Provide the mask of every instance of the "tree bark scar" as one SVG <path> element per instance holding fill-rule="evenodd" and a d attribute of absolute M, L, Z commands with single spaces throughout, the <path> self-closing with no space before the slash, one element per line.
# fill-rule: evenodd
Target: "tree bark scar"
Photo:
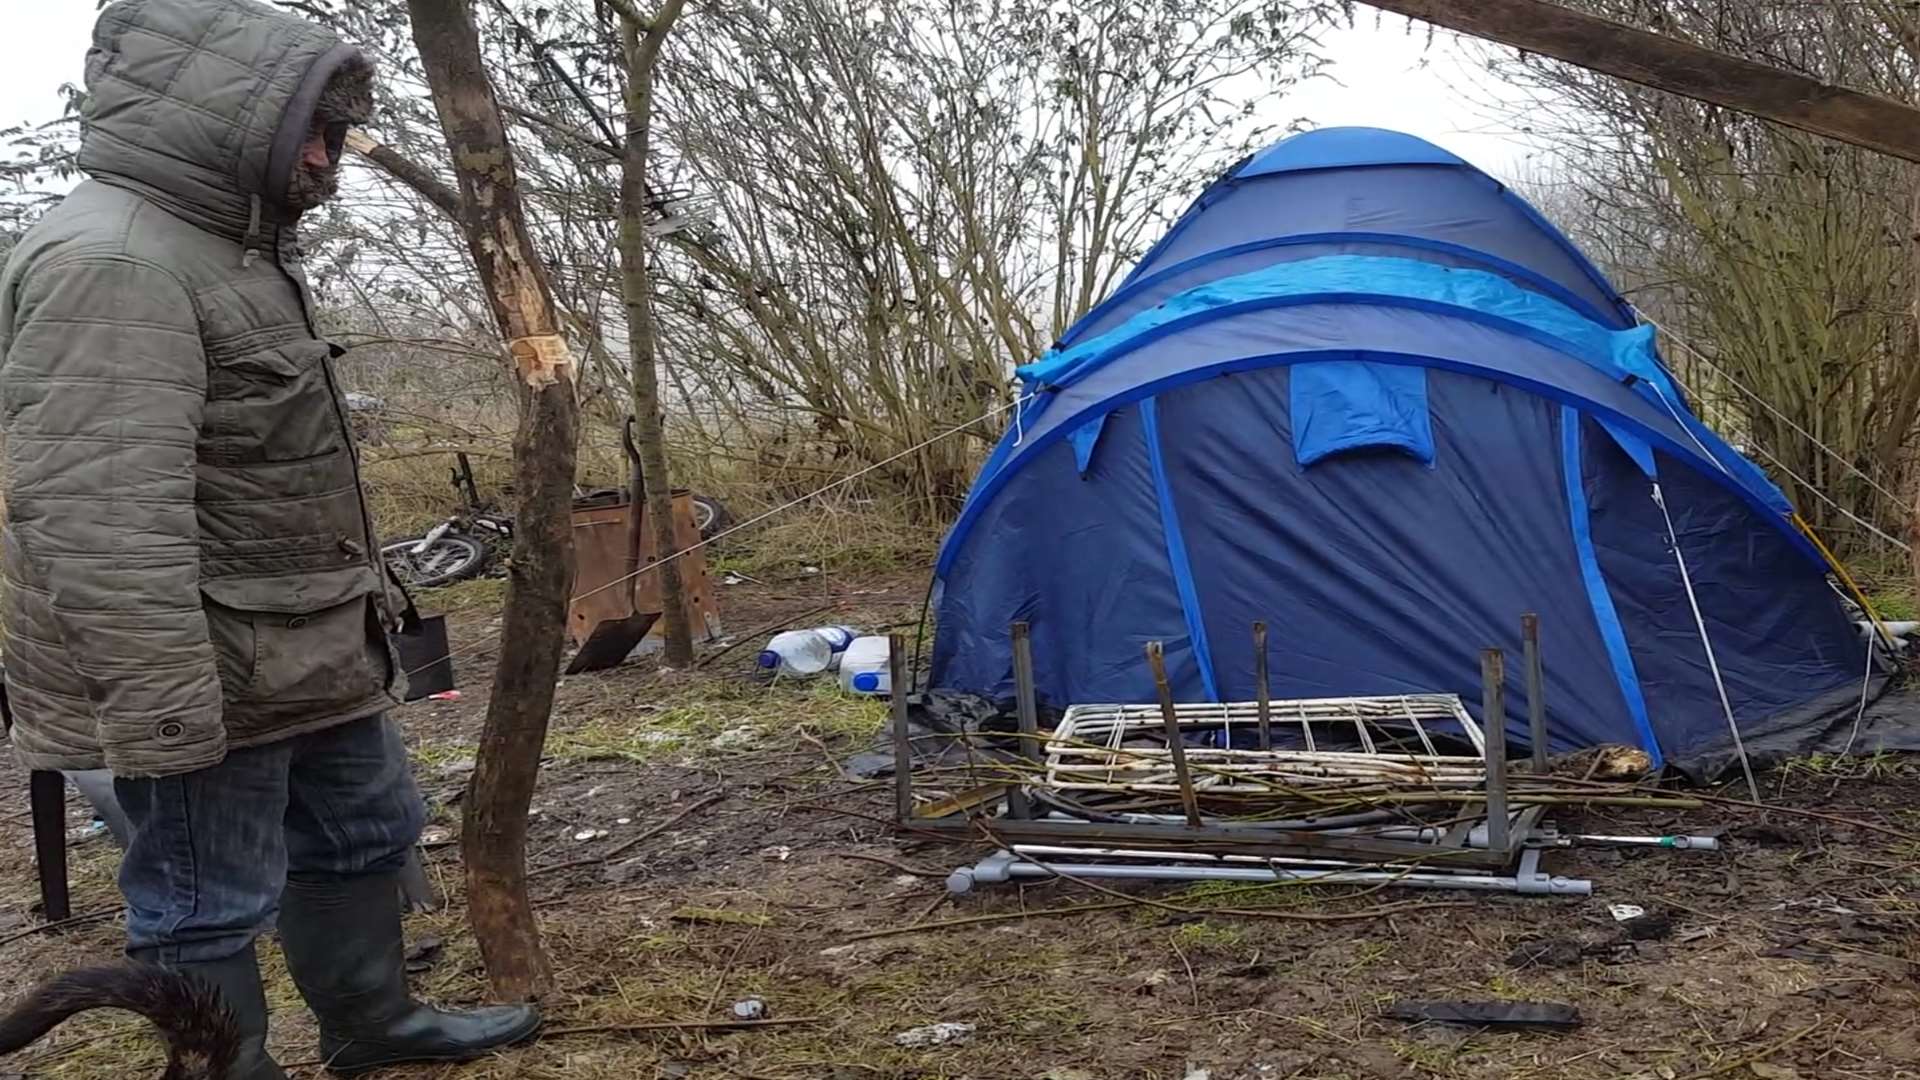
<path fill-rule="evenodd" d="M 510 343 L 510 350 L 521 378 L 528 386 L 537 390 L 549 386 L 562 379 L 572 377 L 574 360 L 569 347 L 562 335 L 548 334 L 517 338 Z"/>

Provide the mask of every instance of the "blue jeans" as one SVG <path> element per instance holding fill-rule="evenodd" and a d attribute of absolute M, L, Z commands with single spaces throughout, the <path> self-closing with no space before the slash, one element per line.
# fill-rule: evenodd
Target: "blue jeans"
<path fill-rule="evenodd" d="M 115 778 L 114 787 L 132 830 L 118 881 L 128 906 L 128 952 L 165 964 L 217 961 L 242 950 L 273 923 L 287 875 L 346 876 L 400 871 L 424 823 L 424 808 L 397 728 L 381 715 L 267 745 L 233 750 L 220 764 L 183 775 L 154 779 Z"/>

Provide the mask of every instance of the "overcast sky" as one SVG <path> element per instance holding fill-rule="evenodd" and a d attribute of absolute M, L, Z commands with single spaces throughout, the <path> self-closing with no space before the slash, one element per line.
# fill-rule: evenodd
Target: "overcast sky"
<path fill-rule="evenodd" d="M 1333 63 L 1332 80 L 1321 80 L 1269 104 L 1269 120 L 1281 124 L 1303 117 L 1314 126 L 1365 125 L 1400 129 L 1433 141 L 1502 178 L 1511 179 L 1531 151 L 1528 143 L 1487 121 L 1470 89 L 1484 78 L 1477 73 L 1470 52 L 1449 35 L 1437 35 L 1430 47 L 1424 29 L 1408 33 L 1405 18 L 1363 14 L 1357 27 L 1328 35 L 1323 39 Z M 96 0 L 0 0 L 0 127 L 57 117 L 61 103 L 56 89 L 63 82 L 80 82 Z"/>

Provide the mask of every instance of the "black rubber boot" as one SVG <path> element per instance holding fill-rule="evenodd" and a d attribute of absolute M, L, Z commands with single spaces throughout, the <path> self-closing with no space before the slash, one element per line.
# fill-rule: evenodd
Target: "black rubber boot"
<path fill-rule="evenodd" d="M 226 1075 L 228 1080 L 287 1080 L 286 1074 L 266 1051 L 265 1042 L 268 1024 L 268 1013 L 254 946 L 250 943 L 242 952 L 218 961 L 167 964 L 163 966 L 201 980 L 217 989 L 236 1021 L 241 1037 L 239 1053 L 233 1066 Z M 159 963 L 152 950 L 130 950 L 130 958 L 150 963 Z"/>
<path fill-rule="evenodd" d="M 293 981 L 320 1022 L 320 1053 L 330 1071 L 343 1076 L 401 1063 L 466 1061 L 532 1036 L 539 1026 L 539 1015 L 532 1006 L 494 1006 L 465 1011 L 442 1011 L 412 1001 L 406 988 L 398 880 L 395 873 L 344 877 L 290 876 L 282 897 L 279 924 L 282 945 Z"/>

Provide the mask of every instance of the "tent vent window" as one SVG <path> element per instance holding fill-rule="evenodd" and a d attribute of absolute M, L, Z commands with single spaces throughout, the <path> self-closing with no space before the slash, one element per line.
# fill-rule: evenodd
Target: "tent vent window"
<path fill-rule="evenodd" d="M 1290 369 L 1290 401 L 1295 457 L 1301 467 L 1308 467 L 1331 456 L 1348 453 L 1385 451 L 1402 453 L 1430 465 L 1435 457 L 1428 404 L 1426 368 L 1412 366 L 1356 361 L 1303 362 Z"/>

